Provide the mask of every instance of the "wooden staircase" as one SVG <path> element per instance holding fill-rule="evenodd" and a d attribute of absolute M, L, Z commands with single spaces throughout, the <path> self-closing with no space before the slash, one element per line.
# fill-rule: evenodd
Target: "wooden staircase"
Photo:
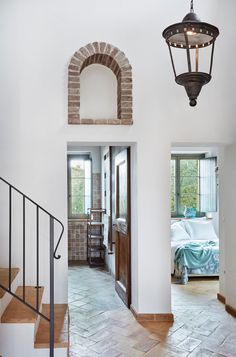
<path fill-rule="evenodd" d="M 50 337 L 49 323 L 42 317 L 14 297 L 12 298 L 0 317 L 1 324 L 34 324 L 35 332 L 35 340 L 31 342 L 35 349 L 45 348 L 49 349 Z M 54 311 L 55 317 L 54 321 L 55 331 L 54 329 L 55 343 L 54 348 L 69 348 L 69 335 L 68 312 L 68 304 L 54 304 Z M 32 306 L 36 308 L 36 287 L 32 286 L 25 286 L 25 301 Z M 50 304 L 42 304 L 44 287 L 40 287 L 39 292 L 39 301 L 38 301 L 41 313 L 49 318 L 50 314 Z M 5 268 L 0 268 L 0 284 L 5 287 L 7 287 L 9 283 L 9 269 Z M 15 279 L 21 270 L 17 268 L 11 268 L 11 273 L 12 283 Z M 18 286 L 14 294 L 22 299 L 23 296 L 23 286 Z M 7 293 L 2 288 L 0 290 L 0 303 Z"/>
<path fill-rule="evenodd" d="M 68 342 L 65 332 L 69 324 L 63 321 L 68 319 L 67 305 L 55 305 L 55 285 L 59 283 L 55 281 L 55 261 L 60 260 L 61 256 L 58 251 L 64 232 L 64 224 L 50 212 L 5 179 L 0 177 L 1 199 L 4 203 L 4 211 L 3 234 L 1 238 L 1 255 L 4 259 L 7 268 L 0 268 L 0 355 L 11 357 L 21 356 L 30 357 L 36 354 L 37 357 L 63 357 L 68 355 Z M 43 297 L 43 281 L 46 281 L 47 298 L 50 308 L 42 305 Z M 49 263 L 44 274 L 44 279 L 41 275 L 41 268 L 49 256 Z M 13 267 L 17 255 L 21 270 Z M 34 349 L 34 341 L 35 347 L 46 346 L 39 350 Z M 46 248 L 45 244 L 47 244 L 46 252 L 42 252 L 42 247 Z M 28 286 L 27 279 L 29 279 L 32 286 Z M 47 231 L 49 236 L 42 234 Z M 49 310 L 49 315 L 43 313 Z M 29 240 L 29 226 L 31 235 Z M 36 253 L 32 255 L 32 249 Z M 59 348 L 62 344 L 64 348 Z"/>

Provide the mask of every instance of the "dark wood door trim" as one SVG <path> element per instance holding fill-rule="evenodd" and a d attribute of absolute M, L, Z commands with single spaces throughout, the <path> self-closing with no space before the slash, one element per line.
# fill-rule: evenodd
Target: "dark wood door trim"
<path fill-rule="evenodd" d="M 130 183 L 130 148 L 126 148 L 117 155 L 115 167 L 116 167 L 115 173 L 116 191 L 116 218 L 114 227 L 116 236 L 116 272 L 115 281 L 116 279 L 115 287 L 117 292 L 126 305 L 130 308 L 131 300 L 131 206 Z M 121 157 L 126 149 L 126 156 L 125 161 L 120 161 L 120 165 L 121 164 L 126 161 L 127 169 L 127 210 L 125 218 L 120 217 L 119 206 L 117 206 L 117 194 L 118 190 L 117 186 L 119 177 L 119 171 L 117 171 L 118 166 L 117 162 L 119 159 L 119 154 Z M 126 286 L 119 280 L 121 253 L 122 249 L 123 250 L 125 258 L 123 256 L 123 269 L 126 269 Z"/>

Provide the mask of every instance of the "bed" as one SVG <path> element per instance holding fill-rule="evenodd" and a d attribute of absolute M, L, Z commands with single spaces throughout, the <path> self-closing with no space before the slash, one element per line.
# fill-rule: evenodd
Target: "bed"
<path fill-rule="evenodd" d="M 180 220 L 171 224 L 171 274 L 179 278 L 179 282 L 183 284 L 187 284 L 189 276 L 219 276 L 219 240 L 216 234 L 211 220 L 205 219 Z"/>

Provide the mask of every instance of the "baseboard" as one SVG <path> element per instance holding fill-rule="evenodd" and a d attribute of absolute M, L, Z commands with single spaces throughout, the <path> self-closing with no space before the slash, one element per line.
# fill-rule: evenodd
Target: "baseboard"
<path fill-rule="evenodd" d="M 142 322 L 146 321 L 161 322 L 173 322 L 174 320 L 174 315 L 171 313 L 149 313 L 137 313 L 137 312 L 133 306 L 131 304 L 130 309 L 137 321 Z"/>
<path fill-rule="evenodd" d="M 227 304 L 225 306 L 225 310 L 231 315 L 236 318 L 236 309 Z"/>
<path fill-rule="evenodd" d="M 69 260 L 68 263 L 69 266 L 81 266 L 88 265 L 88 261 L 86 260 Z"/>
<path fill-rule="evenodd" d="M 226 300 L 224 296 L 219 293 L 217 294 L 217 298 L 221 303 L 225 304 L 226 302 Z"/>
<path fill-rule="evenodd" d="M 236 309 L 227 304 L 226 303 L 226 298 L 222 295 L 219 293 L 217 295 L 217 299 L 225 305 L 225 310 L 232 316 L 236 318 Z"/>

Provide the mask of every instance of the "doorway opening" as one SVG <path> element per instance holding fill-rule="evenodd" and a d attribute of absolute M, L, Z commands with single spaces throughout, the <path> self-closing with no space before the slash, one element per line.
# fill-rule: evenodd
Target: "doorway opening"
<path fill-rule="evenodd" d="M 185 147 L 173 146 L 171 150 L 171 218 L 170 222 L 171 230 L 171 263 L 172 285 L 172 304 L 175 315 L 183 313 L 189 307 L 191 312 L 194 305 L 196 308 L 196 314 L 200 313 L 199 306 L 207 306 L 211 304 L 212 300 L 217 300 L 217 294 L 219 290 L 220 264 L 220 249 L 221 243 L 220 239 L 219 226 L 220 219 L 219 212 L 219 180 L 218 176 L 221 157 L 221 148 L 217 147 L 189 146 Z"/>
<path fill-rule="evenodd" d="M 84 145 L 80 143 L 68 143 L 68 224 L 68 257 L 70 266 L 86 266 L 90 269 L 106 270 L 113 277 L 116 292 L 125 305 L 129 308 L 131 303 L 131 157 L 132 145 L 98 145 L 94 144 L 90 145 Z"/>

